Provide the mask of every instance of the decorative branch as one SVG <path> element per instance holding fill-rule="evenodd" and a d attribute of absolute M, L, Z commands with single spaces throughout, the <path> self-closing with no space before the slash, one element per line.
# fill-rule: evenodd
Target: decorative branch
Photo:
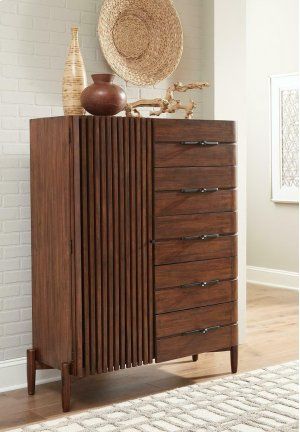
<path fill-rule="evenodd" d="M 141 117 L 141 114 L 137 108 L 140 107 L 147 107 L 160 108 L 150 112 L 150 116 L 159 116 L 164 113 L 174 113 L 179 110 L 185 110 L 185 118 L 190 119 L 193 117 L 193 112 L 196 107 L 196 103 L 192 100 L 186 104 L 182 104 L 180 100 L 176 100 L 174 97 L 174 92 L 184 92 L 195 89 L 201 90 L 206 87 L 209 87 L 209 84 L 205 82 L 197 82 L 184 85 L 180 82 L 176 82 L 167 89 L 165 98 L 147 99 L 137 101 L 132 103 L 128 103 L 125 108 L 125 112 L 127 117 Z"/>

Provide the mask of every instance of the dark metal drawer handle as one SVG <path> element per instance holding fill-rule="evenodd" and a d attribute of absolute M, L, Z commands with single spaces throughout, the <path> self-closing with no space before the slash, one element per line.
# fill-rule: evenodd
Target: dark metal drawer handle
<path fill-rule="evenodd" d="M 217 280 L 210 280 L 212 281 L 202 282 L 197 282 L 189 284 L 183 285 L 182 284 L 181 288 L 190 288 L 198 286 L 203 287 L 207 287 L 215 285 L 219 283 L 221 281 Z"/>
<path fill-rule="evenodd" d="M 202 188 L 196 189 L 188 188 L 186 189 L 181 189 L 180 193 L 211 193 L 216 192 L 220 189 L 218 188 Z"/>
<path fill-rule="evenodd" d="M 181 240 L 185 241 L 200 240 L 207 240 L 219 238 L 221 236 L 218 234 L 204 234 L 206 235 L 190 236 L 181 237 Z"/>
<path fill-rule="evenodd" d="M 219 142 L 215 141 L 209 141 L 203 140 L 201 141 L 182 141 L 181 144 L 184 145 L 190 145 L 207 146 L 214 146 L 219 145 Z"/>
<path fill-rule="evenodd" d="M 187 332 L 182 333 L 183 337 L 184 335 L 199 334 L 204 334 L 204 335 L 211 331 L 216 330 L 222 327 L 220 326 L 213 326 L 211 327 L 199 330 L 195 330 Z"/>
<path fill-rule="evenodd" d="M 221 237 L 221 235 L 219 234 L 203 234 L 205 235 L 189 236 L 185 236 L 175 240 L 189 241 L 198 240 L 203 241 L 207 240 L 214 239 Z M 160 240 L 156 241 L 157 240 L 150 240 L 150 244 L 155 244 L 159 242 L 160 242 Z"/>

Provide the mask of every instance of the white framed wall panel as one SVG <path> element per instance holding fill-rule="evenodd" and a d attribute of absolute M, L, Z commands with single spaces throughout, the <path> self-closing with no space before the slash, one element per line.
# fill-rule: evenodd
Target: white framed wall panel
<path fill-rule="evenodd" d="M 293 203 L 299 202 L 299 74 L 290 74 L 286 75 L 272 76 L 270 79 L 271 93 L 271 131 L 272 153 L 272 198 L 273 202 Z"/>

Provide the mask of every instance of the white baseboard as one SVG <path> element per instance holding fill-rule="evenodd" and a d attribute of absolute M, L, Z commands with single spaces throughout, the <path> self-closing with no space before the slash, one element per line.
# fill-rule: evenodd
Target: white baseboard
<path fill-rule="evenodd" d="M 247 282 L 250 283 L 268 286 L 276 288 L 282 288 L 295 290 L 299 290 L 299 274 L 295 272 L 291 272 L 280 270 L 259 267 L 247 266 Z"/>
<path fill-rule="evenodd" d="M 10 360 L 0 362 L 0 393 L 14 390 L 26 387 L 27 386 L 26 357 Z M 36 377 L 36 384 L 41 384 L 55 381 L 60 380 L 60 375 L 59 371 L 55 370 L 38 370 Z"/>

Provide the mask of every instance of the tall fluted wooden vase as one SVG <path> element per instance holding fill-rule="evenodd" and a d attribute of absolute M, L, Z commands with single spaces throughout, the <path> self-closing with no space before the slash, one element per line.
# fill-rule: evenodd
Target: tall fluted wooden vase
<path fill-rule="evenodd" d="M 87 84 L 86 73 L 82 56 L 80 50 L 78 36 L 78 27 L 72 27 L 72 38 L 64 69 L 63 84 L 63 107 L 65 115 L 85 115 L 85 109 L 81 105 L 80 97 Z"/>

